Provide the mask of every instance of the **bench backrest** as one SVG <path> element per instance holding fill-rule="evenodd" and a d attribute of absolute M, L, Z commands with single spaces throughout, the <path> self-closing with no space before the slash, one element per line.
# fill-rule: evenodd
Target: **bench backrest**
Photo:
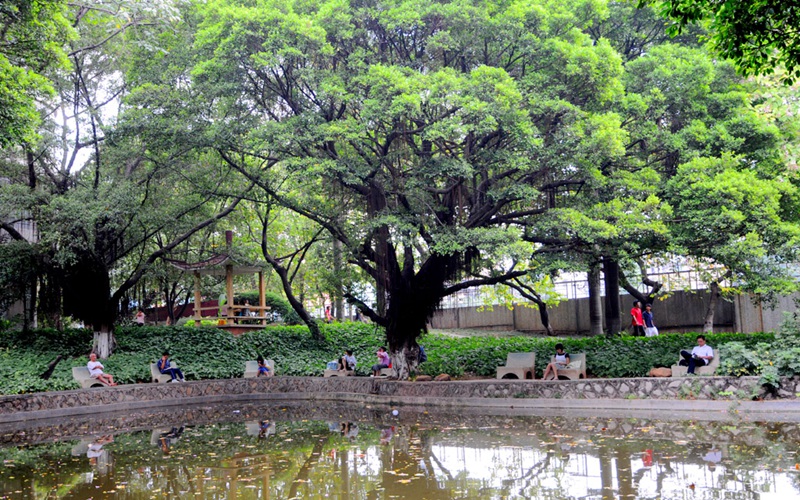
<path fill-rule="evenodd" d="M 258 362 L 253 360 L 248 360 L 250 361 L 246 361 L 245 368 L 246 372 L 258 371 Z M 274 360 L 270 359 L 265 359 L 265 363 L 269 368 L 270 370 L 274 372 Z"/>
<path fill-rule="evenodd" d="M 89 370 L 86 366 L 78 366 L 72 368 L 72 374 L 74 379 L 79 380 L 87 379 L 91 378 Z"/>
<path fill-rule="evenodd" d="M 567 353 L 570 354 L 570 363 L 579 362 L 581 363 L 581 366 L 586 366 L 586 354 L 584 353 Z M 555 356 L 554 356 L 552 357 L 551 358 L 551 362 L 555 362 Z"/>
<path fill-rule="evenodd" d="M 160 375 L 161 375 L 160 369 L 158 367 L 158 362 L 155 362 L 150 364 L 151 372 L 151 374 L 155 376 Z M 175 361 L 170 360 L 170 367 L 173 368 L 177 368 L 177 365 Z"/>
<path fill-rule="evenodd" d="M 524 353 L 508 353 L 507 356 L 506 367 L 512 367 L 527 368 L 535 366 L 535 352 L 526 352 Z"/>

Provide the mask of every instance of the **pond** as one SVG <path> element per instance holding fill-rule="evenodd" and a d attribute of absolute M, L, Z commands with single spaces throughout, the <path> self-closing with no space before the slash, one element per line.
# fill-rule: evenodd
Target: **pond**
<path fill-rule="evenodd" d="M 576 417 L 541 415 L 487 415 L 473 412 L 435 413 L 412 407 L 381 407 L 315 406 L 267 404 L 185 407 L 85 417 L 0 426 L 0 498 L 27 499 L 64 498 L 343 499 L 614 499 L 618 498 L 667 499 L 771 499 L 800 498 L 799 423 L 760 423 L 728 418 L 718 421 L 659 420 L 650 418 Z"/>

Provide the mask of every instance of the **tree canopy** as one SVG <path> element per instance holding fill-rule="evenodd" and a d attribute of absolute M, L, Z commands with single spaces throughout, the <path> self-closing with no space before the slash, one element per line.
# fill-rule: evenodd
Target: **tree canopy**
<path fill-rule="evenodd" d="M 740 0 L 723 2 L 712 0 L 640 0 L 639 5 L 652 4 L 667 18 L 674 22 L 670 29 L 671 34 L 678 34 L 692 23 L 702 23 L 708 28 L 711 45 L 722 57 L 734 60 L 738 69 L 742 75 L 771 74 L 778 66 L 786 70 L 784 81 L 792 83 L 800 74 L 800 5 L 797 1 L 769 0 Z"/>
<path fill-rule="evenodd" d="M 10 154 L 6 167 L 12 182 L 0 190 L 12 213 L 28 213 L 41 225 L 43 253 L 71 283 L 95 283 L 92 303 L 104 302 L 107 316 L 95 322 L 114 323 L 116 304 L 158 258 L 186 248 L 187 239 L 226 216 L 272 266 L 298 315 L 314 329 L 304 298 L 308 292 L 335 301 L 343 297 L 385 330 L 402 377 L 415 365 L 418 337 L 444 297 L 469 287 L 500 284 L 511 287 L 545 308 L 550 277 L 562 270 L 605 271 L 608 297 L 619 295 L 613 284 L 645 257 L 679 255 L 718 267 L 744 290 L 766 293 L 793 289 L 785 267 L 797 257 L 797 171 L 787 167 L 787 152 L 797 150 L 796 128 L 785 126 L 787 115 L 766 110 L 763 83 L 741 79 L 732 63 L 712 56 L 692 31 L 672 40 L 654 10 L 604 0 L 538 1 L 341 1 L 212 0 L 168 5 L 141 0 L 125 4 L 136 22 L 120 33 L 122 12 L 78 11 L 79 44 L 71 48 L 71 68 L 53 80 L 59 95 L 49 105 L 67 119 L 45 119 L 41 140 Z M 619 311 L 608 310 L 609 331 L 619 331 Z M 112 119 L 102 111 L 108 102 L 120 104 Z M 92 151 L 79 168 L 81 151 Z M 69 311 L 82 310 L 67 300 Z"/>

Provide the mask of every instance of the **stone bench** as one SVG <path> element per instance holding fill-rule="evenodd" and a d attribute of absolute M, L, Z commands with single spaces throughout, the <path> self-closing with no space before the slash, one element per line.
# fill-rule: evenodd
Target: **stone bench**
<path fill-rule="evenodd" d="M 507 379 L 511 378 L 522 379 L 533 379 L 535 371 L 535 352 L 526 352 L 524 353 L 508 353 L 507 358 L 506 365 L 497 368 L 497 379 Z"/>
<path fill-rule="evenodd" d="M 713 358 L 708 365 L 701 366 L 697 366 L 695 370 L 695 375 L 714 375 L 716 370 L 719 366 L 720 363 L 719 358 L 719 353 L 718 349 L 713 349 Z M 688 367 L 677 364 L 671 367 L 671 377 L 683 377 L 688 375 Z M 678 363 L 683 359 L 679 354 L 679 358 Z"/>
<path fill-rule="evenodd" d="M 255 360 L 250 360 L 245 362 L 245 369 L 243 377 L 246 378 L 256 378 L 258 375 L 258 362 Z M 274 360 L 268 359 L 264 361 L 273 376 L 275 375 L 275 365 Z"/>
<path fill-rule="evenodd" d="M 84 366 L 72 367 L 72 374 L 74 379 L 82 388 L 101 387 L 107 387 L 109 385 L 99 379 L 91 377 L 88 368 Z"/>
<path fill-rule="evenodd" d="M 581 378 L 586 379 L 586 357 L 585 353 L 579 353 L 575 354 L 570 354 L 570 362 L 565 369 L 559 369 L 558 374 L 559 378 L 564 377 L 571 380 L 575 380 Z M 555 357 L 553 356 L 550 361 L 555 363 Z"/>
<path fill-rule="evenodd" d="M 162 374 L 159 369 L 157 363 L 150 363 L 151 382 L 156 383 L 164 383 L 172 381 L 172 376 L 169 374 Z M 173 361 L 170 361 L 170 368 L 177 368 L 177 364 Z"/>
<path fill-rule="evenodd" d="M 352 370 L 337 370 L 325 369 L 323 376 L 326 377 L 339 377 L 354 376 L 355 372 Z"/>

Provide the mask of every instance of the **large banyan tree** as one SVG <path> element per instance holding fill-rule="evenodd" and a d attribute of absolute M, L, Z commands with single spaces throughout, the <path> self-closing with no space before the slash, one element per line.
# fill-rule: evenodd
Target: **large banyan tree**
<path fill-rule="evenodd" d="M 295 212 L 331 235 L 349 264 L 359 269 L 373 282 L 378 296 L 373 302 L 351 290 L 345 297 L 385 330 L 398 376 L 404 379 L 417 364 L 417 339 L 443 298 L 467 287 L 496 284 L 539 272 L 531 254 L 558 259 L 584 254 L 641 255 L 654 240 L 665 251 L 669 205 L 664 203 L 663 181 L 675 173 L 680 150 L 699 143 L 686 157 L 720 153 L 702 148 L 700 131 L 708 117 L 707 136 L 734 137 L 742 127 L 726 129 L 724 120 L 748 106 L 741 92 L 730 98 L 715 98 L 710 85 L 735 87 L 733 72 L 710 70 L 707 81 L 691 83 L 701 73 L 689 72 L 679 81 L 641 64 L 637 71 L 652 73 L 648 86 L 626 94 L 625 59 L 595 28 L 607 17 L 608 4 L 601 1 L 351 0 L 290 1 L 260 0 L 211 0 L 196 4 L 184 19 L 194 43 L 175 47 L 165 68 L 187 67 L 178 78 L 142 88 L 140 99 L 174 88 L 190 97 L 201 112 L 194 116 L 179 115 L 196 146 L 212 152 L 261 191 L 260 199 Z M 689 90 L 687 99 L 668 100 L 682 88 Z M 670 113 L 691 119 L 677 125 Z"/>
<path fill-rule="evenodd" d="M 340 1 L 298 2 L 217 0 L 199 6 L 193 81 L 211 104 L 209 118 L 203 123 L 211 148 L 276 202 L 320 224 L 341 244 L 349 262 L 364 271 L 375 284 L 378 299 L 373 303 L 351 293 L 346 297 L 376 323 L 385 327 L 397 374 L 404 379 L 417 362 L 417 339 L 443 298 L 467 287 L 498 283 L 531 272 L 526 256 L 514 254 L 529 228 L 528 220 L 555 206 L 558 198 L 580 179 L 594 156 L 619 154 L 619 120 L 594 112 L 620 92 L 621 59 L 606 41 L 595 42 L 583 31 L 600 15 L 603 4 L 517 1 L 499 2 Z"/>

